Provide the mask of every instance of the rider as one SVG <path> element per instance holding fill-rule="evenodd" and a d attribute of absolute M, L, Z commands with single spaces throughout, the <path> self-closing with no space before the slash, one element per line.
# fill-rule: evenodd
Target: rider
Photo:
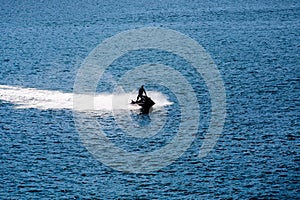
<path fill-rule="evenodd" d="M 146 92 L 143 86 L 144 85 L 142 85 L 139 90 L 137 98 L 136 102 L 137 101 L 138 101 L 140 97 L 142 99 L 143 98 L 143 94 L 144 92 L 146 97 L 147 96 Z"/>

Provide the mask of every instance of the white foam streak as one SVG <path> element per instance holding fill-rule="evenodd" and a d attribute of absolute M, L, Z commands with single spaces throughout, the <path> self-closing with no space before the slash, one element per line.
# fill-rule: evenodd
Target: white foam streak
<path fill-rule="evenodd" d="M 13 86 L 0 85 L 0 100 L 14 104 L 16 104 L 16 108 L 22 109 L 29 108 L 34 108 L 43 110 L 52 109 L 73 109 L 73 93 L 66 93 L 58 91 L 45 90 L 41 90 L 33 88 L 25 88 Z M 129 110 L 137 109 L 140 107 L 130 104 L 131 99 L 136 100 L 136 93 L 131 93 L 127 93 L 113 94 L 103 93 L 92 95 L 87 98 L 93 98 L 94 102 L 94 110 L 102 110 L 106 111 L 119 110 L 117 109 L 124 110 L 122 109 Z M 148 95 L 156 102 L 155 107 L 161 107 L 172 104 L 167 99 L 162 93 L 149 91 Z"/>

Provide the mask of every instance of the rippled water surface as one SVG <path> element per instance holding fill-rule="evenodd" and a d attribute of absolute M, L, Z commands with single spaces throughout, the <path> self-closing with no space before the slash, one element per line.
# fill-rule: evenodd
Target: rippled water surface
<path fill-rule="evenodd" d="M 291 199 L 299 199 L 300 187 L 299 166 L 300 162 L 299 113 L 299 85 L 300 3 L 296 1 L 174 1 L 65 1 L 60 2 L 54 1 L 27 1 L 17 2 L 5 1 L 1 3 L 0 14 L 1 19 L 0 56 L 0 175 L 0 199 L 78 198 L 97 199 Z M 215 61 L 224 82 L 226 93 L 226 119 L 222 133 L 212 151 L 205 157 L 199 159 L 198 155 L 210 122 L 211 112 L 210 95 L 208 89 L 200 75 L 189 69 L 191 64 L 172 54 L 158 50 L 148 50 L 134 51 L 122 56 L 113 63 L 97 88 L 97 101 L 107 103 L 113 92 L 116 81 L 128 71 L 137 66 L 149 63 L 158 63 L 172 66 L 181 73 L 192 86 L 200 106 L 199 130 L 187 151 L 171 164 L 157 171 L 136 174 L 116 170 L 100 162 L 86 147 L 75 123 L 72 94 L 75 77 L 82 62 L 95 47 L 104 39 L 126 30 L 150 26 L 168 28 L 178 31 L 192 38 L 202 45 Z M 121 148 L 129 152 L 144 153 L 155 151 L 162 148 L 175 138 L 181 120 L 187 124 L 192 117 L 181 119 L 182 109 L 176 95 L 165 86 L 144 83 L 157 103 L 150 115 L 142 115 L 135 109 L 118 110 L 114 115 L 119 116 L 118 122 L 112 117 L 111 109 L 103 110 L 101 106 L 93 112 L 88 112 L 88 116 L 97 120 L 98 124 L 106 133 L 107 138 Z M 128 135 L 122 128 L 131 126 L 136 131 Z M 147 133 L 154 130 L 158 133 L 148 137 L 140 132 Z M 126 91 L 120 98 L 128 98 L 132 91 Z M 155 126 L 160 123 L 164 124 L 162 128 Z M 177 88 L 185 92 L 179 83 Z M 96 126 L 84 131 L 95 130 Z M 108 109 L 111 105 L 102 104 Z M 112 162 L 117 157 L 111 157 Z"/>

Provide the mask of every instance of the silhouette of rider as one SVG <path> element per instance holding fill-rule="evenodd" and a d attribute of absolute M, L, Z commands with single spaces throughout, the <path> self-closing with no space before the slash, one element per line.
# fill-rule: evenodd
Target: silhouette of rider
<path fill-rule="evenodd" d="M 139 98 L 143 99 L 144 96 L 143 95 L 144 92 L 146 97 L 147 96 L 146 92 L 143 86 L 144 85 L 142 85 L 139 90 L 137 98 L 136 102 L 137 100 L 138 102 Z"/>

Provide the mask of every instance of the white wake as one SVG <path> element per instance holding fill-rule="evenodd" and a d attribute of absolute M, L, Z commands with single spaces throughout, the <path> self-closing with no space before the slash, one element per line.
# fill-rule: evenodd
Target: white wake
<path fill-rule="evenodd" d="M 52 109 L 69 109 L 73 110 L 73 93 L 67 93 L 59 91 L 45 90 L 41 90 L 34 88 L 27 88 L 12 86 L 4 85 L 0 85 L 0 100 L 11 103 L 16 105 L 15 108 L 22 109 L 30 108 L 34 108 L 43 110 Z M 138 107 L 130 104 L 132 98 L 135 101 L 137 92 L 133 92 L 129 93 L 115 93 L 111 94 L 107 93 L 98 93 L 90 97 L 94 99 L 94 110 L 100 110 L 111 111 L 117 109 L 124 109 L 129 110 L 134 109 L 138 109 Z M 163 93 L 152 91 L 147 91 L 147 93 L 155 103 L 154 107 L 161 107 L 173 104 L 171 103 Z"/>

